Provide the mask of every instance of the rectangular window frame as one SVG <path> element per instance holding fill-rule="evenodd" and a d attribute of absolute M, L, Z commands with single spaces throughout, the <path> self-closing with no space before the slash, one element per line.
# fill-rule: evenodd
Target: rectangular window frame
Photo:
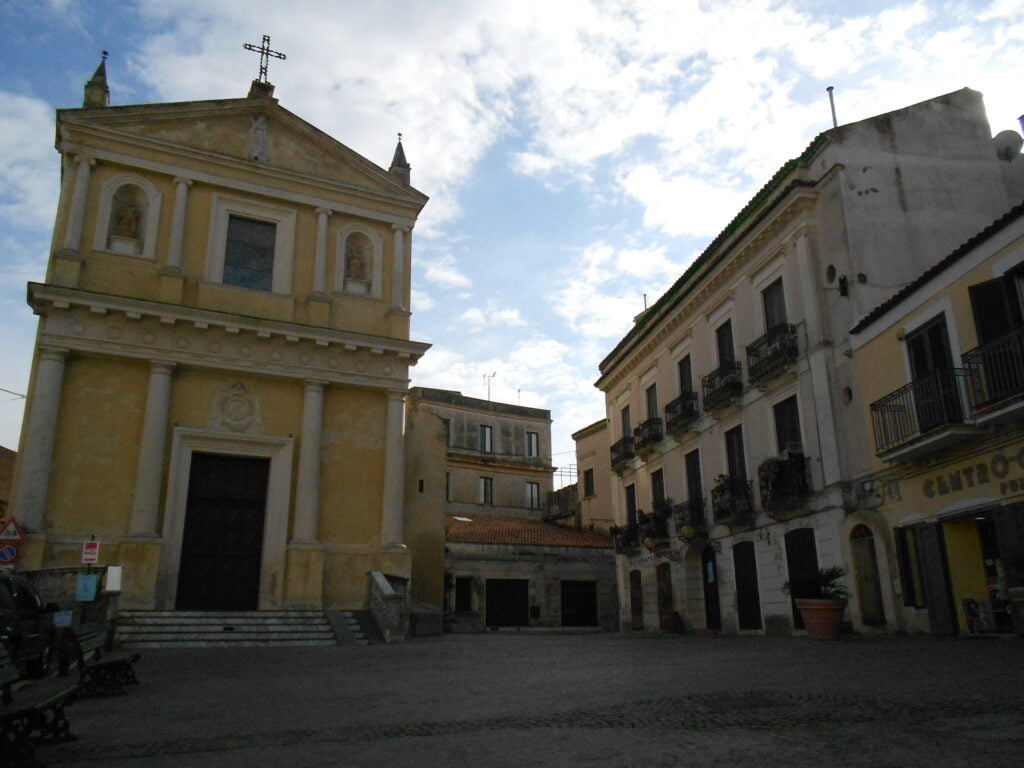
<path fill-rule="evenodd" d="M 583 498 L 593 498 L 596 496 L 595 489 L 595 485 L 594 468 L 588 468 L 584 470 L 583 477 Z"/>
<path fill-rule="evenodd" d="M 533 481 L 526 481 L 526 499 L 528 508 L 538 510 L 540 509 L 540 483 Z"/>
<path fill-rule="evenodd" d="M 297 213 L 294 209 L 214 193 L 212 202 L 211 223 L 208 240 L 204 279 L 212 283 L 227 285 L 223 282 L 227 242 L 228 222 L 231 216 L 268 222 L 276 225 L 271 292 L 275 294 L 291 295 L 295 236 Z M 248 290 L 239 286 L 238 290 Z"/>
<path fill-rule="evenodd" d="M 481 453 L 493 453 L 493 428 L 489 425 L 480 424 L 478 429 L 479 435 L 479 449 Z"/>
<path fill-rule="evenodd" d="M 466 614 L 473 612 L 473 577 L 469 576 L 460 576 L 455 578 L 454 591 L 454 609 L 455 613 Z"/>
<path fill-rule="evenodd" d="M 479 503 L 483 505 L 493 505 L 493 477 L 480 476 L 478 485 L 479 491 Z"/>
<path fill-rule="evenodd" d="M 535 458 L 539 457 L 539 432 L 526 431 L 526 457 Z"/>

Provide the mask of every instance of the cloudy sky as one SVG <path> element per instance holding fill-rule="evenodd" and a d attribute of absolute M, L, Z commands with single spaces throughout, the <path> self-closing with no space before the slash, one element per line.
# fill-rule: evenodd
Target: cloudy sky
<path fill-rule="evenodd" d="M 55 108 L 81 105 L 82 85 L 107 49 L 113 104 L 243 97 L 257 72 L 258 58 L 241 47 L 266 33 L 288 60 L 271 62 L 270 77 L 282 105 L 380 165 L 387 166 L 401 130 L 416 187 L 431 197 L 414 232 L 413 338 L 435 345 L 413 371 L 413 383 L 486 397 L 485 374 L 491 374 L 491 399 L 551 409 L 556 466 L 573 463 L 571 433 L 603 416 L 603 396 L 593 387 L 599 362 L 627 329 L 632 318 L 665 289 L 775 170 L 832 123 L 825 86 L 834 85 L 840 123 L 856 121 L 967 86 L 984 92 L 993 133 L 1015 127 L 1024 108 L 1024 4 L 1021 0 L 959 1 L 705 0 L 289 0 L 0 0 L 0 179 L 0 389 L 25 393 L 36 322 L 25 304 L 25 282 L 43 279 L 58 185 L 58 158 L 53 146 Z M 16 448 L 24 401 L 0 391 L 0 445 Z"/>

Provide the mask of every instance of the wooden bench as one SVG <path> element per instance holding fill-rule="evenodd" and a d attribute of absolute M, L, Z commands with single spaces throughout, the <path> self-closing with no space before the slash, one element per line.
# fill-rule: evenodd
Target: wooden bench
<path fill-rule="evenodd" d="M 0 642 L 0 688 L 2 692 L 0 699 L 0 766 L 40 766 L 34 758 L 34 741 L 69 741 L 75 738 L 70 732 L 70 726 L 64 712 L 65 706 L 75 699 L 79 690 L 78 680 L 63 678 L 48 678 L 25 681 L 5 646 Z"/>
<path fill-rule="evenodd" d="M 120 694 L 125 693 L 125 686 L 138 684 L 133 665 L 142 657 L 138 651 L 129 649 L 112 649 L 105 626 L 97 624 L 85 624 L 76 628 L 70 636 L 74 641 L 75 653 L 78 662 L 82 693 L 86 696 Z"/>

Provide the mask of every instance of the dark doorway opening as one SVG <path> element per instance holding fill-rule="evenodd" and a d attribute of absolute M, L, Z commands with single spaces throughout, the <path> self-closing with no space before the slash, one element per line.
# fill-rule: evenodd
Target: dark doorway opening
<path fill-rule="evenodd" d="M 486 625 L 493 627 L 520 627 L 529 625 L 529 581 L 524 579 L 487 579 L 486 584 Z"/>
<path fill-rule="evenodd" d="M 815 541 L 814 529 L 804 527 L 787 532 L 784 536 L 787 562 L 788 577 L 789 583 L 797 583 L 805 579 L 812 579 L 818 570 L 818 560 Z M 795 598 L 790 597 L 792 618 L 794 629 L 805 629 L 802 615 L 796 605 Z"/>
<path fill-rule="evenodd" d="M 870 528 L 864 525 L 856 525 L 850 533 L 851 554 L 856 588 L 860 609 L 862 623 L 867 626 L 881 626 L 885 624 L 884 606 L 873 534 Z"/>
<path fill-rule="evenodd" d="M 706 627 L 708 630 L 721 631 L 721 618 L 717 567 L 714 549 L 709 545 L 703 549 L 701 558 L 702 562 L 702 577 Z"/>
<path fill-rule="evenodd" d="M 598 625 L 597 598 L 597 581 L 561 581 L 561 626 L 585 626 L 589 627 Z"/>
<path fill-rule="evenodd" d="M 643 603 L 642 576 L 640 570 L 632 570 L 629 575 L 630 599 L 631 621 L 631 628 L 635 631 L 640 631 L 644 630 Z"/>
<path fill-rule="evenodd" d="M 264 522 L 270 459 L 196 453 L 192 457 L 175 608 L 182 610 L 255 610 L 258 606 Z"/>
<path fill-rule="evenodd" d="M 755 548 L 753 542 L 742 542 L 733 546 L 733 553 L 736 581 L 738 621 L 740 630 L 753 630 L 762 629 L 762 625 L 756 564 Z"/>
<path fill-rule="evenodd" d="M 674 608 L 673 590 L 671 569 L 668 563 L 662 563 L 655 568 L 656 577 L 658 609 L 659 619 L 659 628 L 663 630 L 676 630 L 679 619 Z"/>

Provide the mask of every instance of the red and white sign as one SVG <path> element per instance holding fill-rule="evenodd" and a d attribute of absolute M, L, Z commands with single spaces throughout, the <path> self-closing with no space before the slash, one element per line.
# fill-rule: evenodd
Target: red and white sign
<path fill-rule="evenodd" d="M 0 542 L 0 564 L 6 565 L 15 562 L 20 555 L 20 551 L 17 545 L 8 541 L 9 542 Z"/>
<path fill-rule="evenodd" d="M 100 544 L 98 541 L 89 541 L 83 543 L 82 556 L 81 560 L 82 564 L 94 564 L 98 563 Z"/>
<path fill-rule="evenodd" d="M 24 541 L 24 535 L 14 518 L 7 521 L 0 520 L 0 542 L 17 542 L 19 543 Z"/>

